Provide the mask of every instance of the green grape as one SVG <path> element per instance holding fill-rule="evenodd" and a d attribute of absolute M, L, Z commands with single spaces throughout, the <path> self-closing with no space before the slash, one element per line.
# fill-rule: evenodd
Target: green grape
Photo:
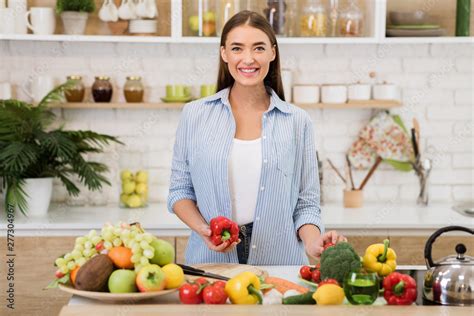
<path fill-rule="evenodd" d="M 117 238 L 112 241 L 114 242 L 112 242 L 115 247 L 118 247 L 122 245 L 122 240 L 121 242 L 120 238 Z"/>
<path fill-rule="evenodd" d="M 73 261 L 71 261 L 67 263 L 67 267 L 69 270 L 73 270 L 76 266 L 76 263 Z"/>
<path fill-rule="evenodd" d="M 59 268 L 59 269 L 61 273 L 65 274 L 69 272 L 69 270 L 67 266 L 68 265 L 65 265 Z"/>
<path fill-rule="evenodd" d="M 73 258 L 72 257 L 71 253 L 66 253 L 64 257 L 65 261 L 69 261 Z"/>
<path fill-rule="evenodd" d="M 88 237 L 91 238 L 97 235 L 97 231 L 96 230 L 92 230 L 88 233 Z"/>
<path fill-rule="evenodd" d="M 109 250 L 110 249 L 114 246 L 113 245 L 110 241 L 105 241 L 104 244 L 104 248 Z"/>
<path fill-rule="evenodd" d="M 135 238 L 135 241 L 140 242 L 143 240 L 143 234 L 137 234 Z"/>
<path fill-rule="evenodd" d="M 55 261 L 56 266 L 61 267 L 65 265 L 66 264 L 66 260 L 63 258 L 57 258 Z"/>
<path fill-rule="evenodd" d="M 154 254 L 154 252 L 148 249 L 146 250 L 144 250 L 143 254 L 145 257 L 150 259 L 153 258 Z"/>
<path fill-rule="evenodd" d="M 92 253 L 92 249 L 85 249 L 83 252 L 84 257 L 89 257 Z"/>
<path fill-rule="evenodd" d="M 143 236 L 144 240 L 148 243 L 151 243 L 153 240 L 153 236 L 149 233 L 145 233 Z"/>
<path fill-rule="evenodd" d="M 74 247 L 74 251 L 75 250 L 82 252 L 84 249 L 83 245 L 77 245 Z"/>
<path fill-rule="evenodd" d="M 149 261 L 147 257 L 141 257 L 140 260 L 140 264 L 144 266 L 148 265 L 149 263 Z"/>
<path fill-rule="evenodd" d="M 80 257 L 77 261 L 77 263 L 80 267 L 81 266 L 85 263 L 86 263 L 87 259 L 83 257 L 81 259 Z"/>
<path fill-rule="evenodd" d="M 141 256 L 137 254 L 133 254 L 135 255 L 132 255 L 131 260 L 132 263 L 136 263 L 140 262 Z"/>
<path fill-rule="evenodd" d="M 87 249 L 91 249 L 93 246 L 91 242 L 90 241 L 86 241 L 84 244 L 84 248 Z"/>
<path fill-rule="evenodd" d="M 81 252 L 77 250 L 75 250 L 71 252 L 71 255 L 74 260 L 81 258 L 82 256 Z"/>
<path fill-rule="evenodd" d="M 147 241 L 143 240 L 140 242 L 140 247 L 143 249 L 145 249 L 149 247 L 149 243 Z"/>
<path fill-rule="evenodd" d="M 114 237 L 112 232 L 109 230 L 108 230 L 104 232 L 103 235 L 102 234 L 104 240 L 109 241 L 113 240 L 113 236 Z"/>
<path fill-rule="evenodd" d="M 130 230 L 128 229 L 124 229 L 121 234 L 121 238 L 124 239 L 129 238 L 130 236 Z"/>
<path fill-rule="evenodd" d="M 92 241 L 93 245 L 96 245 L 103 239 L 99 236 L 94 236 L 91 238 L 91 243 Z"/>
<path fill-rule="evenodd" d="M 80 245 L 84 243 L 86 240 L 86 238 L 84 237 L 77 237 L 75 241 L 76 245 Z"/>
<path fill-rule="evenodd" d="M 131 249 L 132 249 L 133 254 L 134 253 L 138 253 L 140 250 L 140 245 L 138 244 L 134 244 Z"/>
<path fill-rule="evenodd" d="M 121 230 L 121 228 L 117 227 L 116 226 L 113 230 L 114 235 L 119 236 L 120 236 Z"/>

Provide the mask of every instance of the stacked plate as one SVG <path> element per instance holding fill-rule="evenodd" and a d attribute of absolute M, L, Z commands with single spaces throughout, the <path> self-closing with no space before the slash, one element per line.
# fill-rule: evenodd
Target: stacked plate
<path fill-rule="evenodd" d="M 157 20 L 131 20 L 130 22 L 129 29 L 129 33 L 134 34 L 155 34 L 157 31 Z"/>
<path fill-rule="evenodd" d="M 390 23 L 387 27 L 386 35 L 392 37 L 423 37 L 442 36 L 446 34 L 445 29 L 441 28 L 431 16 L 427 15 L 424 11 L 419 10 L 412 12 L 389 12 Z"/>

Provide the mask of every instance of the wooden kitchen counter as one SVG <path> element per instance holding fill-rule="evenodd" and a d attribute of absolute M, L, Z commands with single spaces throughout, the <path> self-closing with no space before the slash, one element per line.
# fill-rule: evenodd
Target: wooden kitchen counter
<path fill-rule="evenodd" d="M 162 316 L 171 315 L 175 316 L 204 315 L 215 315 L 236 316 L 259 315 L 268 316 L 272 314 L 283 315 L 316 315 L 320 316 L 361 315 L 371 315 L 384 316 L 401 315 L 420 316 L 447 315 L 472 316 L 472 309 L 467 307 L 425 306 L 326 306 L 307 305 L 307 306 L 290 305 L 270 305 L 260 306 L 230 305 L 134 305 L 91 305 L 87 306 L 69 305 L 62 308 L 59 316 L 98 315 L 104 316 L 129 315 L 158 315 Z"/>

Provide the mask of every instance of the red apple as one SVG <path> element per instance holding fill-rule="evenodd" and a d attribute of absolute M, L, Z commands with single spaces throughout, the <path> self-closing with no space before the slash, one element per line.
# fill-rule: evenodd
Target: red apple
<path fill-rule="evenodd" d="M 159 266 L 155 264 L 151 264 L 144 267 L 139 271 L 137 275 L 136 280 L 137 287 L 140 292 L 160 291 L 164 289 L 166 284 L 165 274 Z"/>

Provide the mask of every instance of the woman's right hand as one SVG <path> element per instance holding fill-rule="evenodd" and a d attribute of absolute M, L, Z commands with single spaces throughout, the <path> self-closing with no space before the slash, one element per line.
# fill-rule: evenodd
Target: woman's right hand
<path fill-rule="evenodd" d="M 240 239 L 236 242 L 229 244 L 229 241 L 226 241 L 221 244 L 217 246 L 213 244 L 210 238 L 210 237 L 212 233 L 209 226 L 207 224 L 203 224 L 198 228 L 196 232 L 200 235 L 209 249 L 218 252 L 226 253 L 232 251 L 241 240 Z"/>

